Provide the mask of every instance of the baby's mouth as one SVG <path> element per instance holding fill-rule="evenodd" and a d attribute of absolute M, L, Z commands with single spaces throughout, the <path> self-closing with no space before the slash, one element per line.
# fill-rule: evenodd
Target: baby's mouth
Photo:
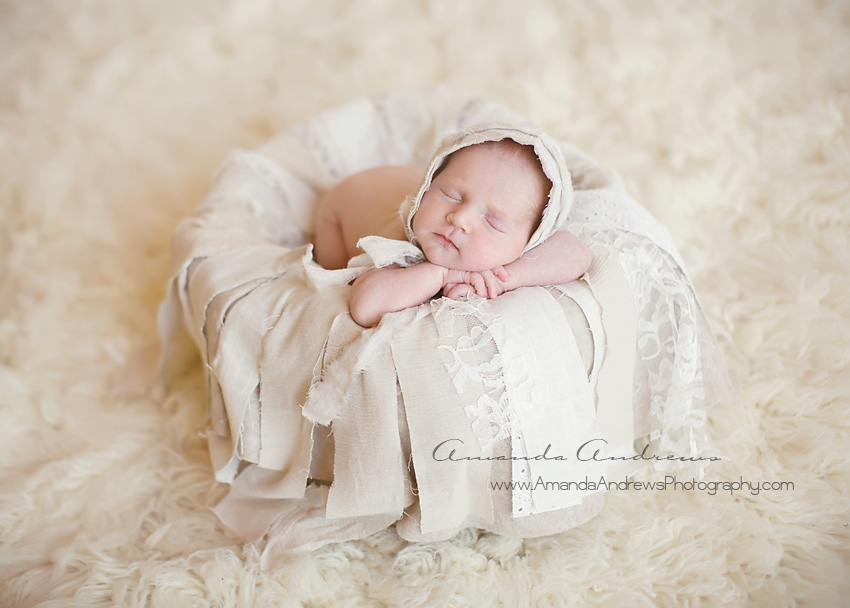
<path fill-rule="evenodd" d="M 457 251 L 457 246 L 449 238 L 438 233 L 434 233 L 435 236 L 440 244 L 447 248 Z"/>

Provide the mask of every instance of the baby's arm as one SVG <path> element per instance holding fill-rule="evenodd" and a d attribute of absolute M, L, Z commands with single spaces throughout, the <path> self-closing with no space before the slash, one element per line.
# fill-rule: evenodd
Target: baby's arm
<path fill-rule="evenodd" d="M 393 266 L 371 270 L 357 278 L 352 286 L 349 304 L 351 316 L 355 322 L 364 327 L 371 327 L 377 324 L 385 313 L 399 311 L 423 303 L 432 297 L 442 288 L 445 269 L 428 262 L 424 262 L 408 267 Z"/>
<path fill-rule="evenodd" d="M 363 327 L 371 327 L 377 324 L 385 313 L 399 311 L 426 302 L 442 289 L 446 269 L 428 262 L 423 262 L 409 267 L 392 266 L 374 269 L 358 277 L 353 284 L 350 295 L 349 308 L 353 320 Z"/>
<path fill-rule="evenodd" d="M 479 273 L 449 269 L 426 261 L 412 266 L 406 267 L 391 266 L 371 270 L 357 278 L 352 286 L 349 303 L 350 312 L 353 320 L 363 327 L 371 327 L 377 325 L 385 313 L 398 311 L 418 305 L 428 301 L 447 285 L 466 284 L 474 285 L 474 289 L 484 289 L 484 284 Z"/>
<path fill-rule="evenodd" d="M 592 253 L 574 235 L 565 231 L 558 231 L 541 244 L 524 254 L 520 258 L 504 267 L 509 276 L 505 284 L 505 291 L 524 286 L 539 286 L 564 284 L 579 278 L 586 272 L 592 261 Z"/>

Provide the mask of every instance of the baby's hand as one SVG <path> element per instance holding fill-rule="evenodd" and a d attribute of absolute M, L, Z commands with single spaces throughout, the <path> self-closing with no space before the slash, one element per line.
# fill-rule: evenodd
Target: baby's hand
<path fill-rule="evenodd" d="M 502 265 L 492 269 L 478 272 L 470 271 L 449 270 L 444 284 L 444 295 L 453 299 L 467 296 L 474 292 L 480 297 L 493 298 L 497 297 L 506 291 L 506 283 L 509 278 L 509 274 Z"/>

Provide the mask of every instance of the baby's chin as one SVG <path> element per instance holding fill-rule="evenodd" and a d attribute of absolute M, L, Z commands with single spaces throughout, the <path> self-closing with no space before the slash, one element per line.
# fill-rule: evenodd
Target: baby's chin
<path fill-rule="evenodd" d="M 443 259 L 447 256 L 434 255 L 430 257 L 426 251 L 425 256 L 427 261 L 439 266 L 453 270 L 469 272 L 483 272 L 497 267 L 505 265 L 510 262 L 496 261 L 489 265 L 469 263 L 465 263 L 463 260 Z"/>
<path fill-rule="evenodd" d="M 424 246 L 420 241 L 419 245 L 423 252 L 426 260 L 436 265 L 453 270 L 472 272 L 482 272 L 506 265 L 517 259 L 518 255 L 509 259 L 504 256 L 491 258 L 476 256 L 476 259 L 469 259 L 463 255 L 463 251 L 451 251 L 438 244 L 430 243 Z"/>

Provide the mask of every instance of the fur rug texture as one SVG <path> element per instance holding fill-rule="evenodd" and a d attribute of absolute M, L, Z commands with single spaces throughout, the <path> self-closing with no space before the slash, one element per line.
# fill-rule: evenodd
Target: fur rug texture
<path fill-rule="evenodd" d="M 850 599 L 850 123 L 850 2 L 837 1 L 469 0 L 326 0 L 146 0 L 0 1 L 0 304 L 0 605 L 7 607 L 350 606 L 847 606 Z M 723 460 L 710 464 L 704 481 L 794 484 L 761 491 L 687 488 L 658 491 L 611 490 L 601 515 L 565 534 L 523 541 L 468 530 L 447 542 L 408 545 L 391 529 L 361 541 L 336 544 L 262 571 L 257 549 L 227 532 L 209 509 L 227 490 L 214 482 L 204 440 L 205 397 L 201 364 L 193 357 L 152 388 L 130 395 L 115 392 L 123 371 L 132 371 L 157 339 L 156 314 L 169 277 L 169 239 L 177 223 L 198 205 L 217 166 L 234 147 L 252 147 L 303 118 L 356 97 L 403 87 L 438 84 L 485 95 L 527 116 L 621 173 L 630 192 L 668 226 L 678 242 L 740 389 L 738 402 L 712 408 L 708 425 L 709 442 Z"/>

